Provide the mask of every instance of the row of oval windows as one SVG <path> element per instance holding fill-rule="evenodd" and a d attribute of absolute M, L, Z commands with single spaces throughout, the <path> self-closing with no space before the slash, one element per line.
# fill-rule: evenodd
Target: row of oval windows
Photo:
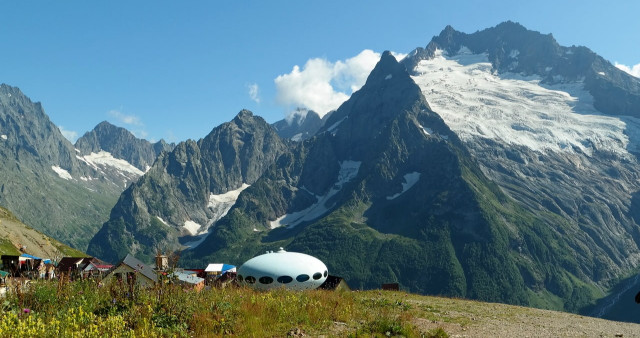
<path fill-rule="evenodd" d="M 283 284 L 287 284 L 293 281 L 293 278 L 289 276 L 281 276 L 276 279 L 279 283 Z M 257 280 L 262 284 L 269 284 L 273 283 L 273 278 L 268 276 L 263 276 Z M 310 279 L 310 276 L 306 274 L 301 274 L 296 277 L 296 281 L 301 282 L 305 282 Z M 328 276 L 328 271 L 325 270 L 323 274 L 319 272 L 316 273 L 311 277 L 315 280 Z M 252 276 L 247 276 L 244 280 L 247 284 L 252 284 L 256 282 L 256 278 Z M 239 282 L 243 282 L 243 276 L 238 274 L 237 279 Z"/>

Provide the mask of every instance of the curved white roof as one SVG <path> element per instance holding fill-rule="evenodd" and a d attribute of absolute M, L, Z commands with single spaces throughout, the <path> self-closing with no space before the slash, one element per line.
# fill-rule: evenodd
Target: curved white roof
<path fill-rule="evenodd" d="M 281 287 L 297 290 L 314 289 L 321 285 L 326 279 L 328 273 L 326 265 L 318 259 L 312 256 L 306 254 L 294 252 L 287 252 L 281 248 L 278 252 L 270 252 L 254 257 L 243 264 L 238 270 L 238 278 L 241 283 L 253 288 L 266 290 Z M 279 282 L 289 280 L 285 277 L 290 277 L 290 281 L 285 283 Z M 250 276 L 256 280 L 252 283 L 251 281 Z M 269 277 L 261 281 L 262 277 Z M 278 279 L 283 276 L 285 279 Z"/>

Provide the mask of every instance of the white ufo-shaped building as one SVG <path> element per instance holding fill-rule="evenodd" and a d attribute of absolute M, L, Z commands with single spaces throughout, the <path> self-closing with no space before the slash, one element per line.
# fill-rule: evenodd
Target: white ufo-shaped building
<path fill-rule="evenodd" d="M 328 271 L 326 265 L 318 259 L 312 256 L 306 254 L 294 252 L 288 252 L 281 248 L 276 252 L 269 252 L 255 257 L 249 260 L 237 269 L 237 280 L 240 284 L 259 290 L 269 290 L 283 287 L 287 289 L 296 290 L 308 290 L 315 289 L 324 283 L 328 275 Z"/>

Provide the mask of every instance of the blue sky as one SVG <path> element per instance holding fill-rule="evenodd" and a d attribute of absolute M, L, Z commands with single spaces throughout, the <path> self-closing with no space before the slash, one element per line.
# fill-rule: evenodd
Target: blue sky
<path fill-rule="evenodd" d="M 70 1 L 5 1 L 0 4 L 0 81 L 18 87 L 34 101 L 40 101 L 53 122 L 71 139 L 77 138 L 103 120 L 127 128 L 140 137 L 155 141 L 161 138 L 173 142 L 202 138 L 218 125 L 232 119 L 241 109 L 246 108 L 272 122 L 282 119 L 299 104 L 324 109 L 331 102 L 348 96 L 367 73 L 362 74 L 384 50 L 406 54 L 419 45 L 423 47 L 448 24 L 460 31 L 471 33 L 508 20 L 519 22 L 529 29 L 553 34 L 561 45 L 585 45 L 610 61 L 633 67 L 640 63 L 640 1 L 460 1 L 170 1 Z"/>

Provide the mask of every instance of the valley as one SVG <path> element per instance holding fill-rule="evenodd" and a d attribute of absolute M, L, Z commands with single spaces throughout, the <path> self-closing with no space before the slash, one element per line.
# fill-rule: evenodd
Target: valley
<path fill-rule="evenodd" d="M 201 138 L 174 143 L 141 140 L 126 129 L 103 122 L 71 144 L 46 115 L 40 103 L 34 103 L 16 87 L 0 87 L 0 203 L 37 230 L 89 254 L 114 263 L 129 253 L 149 262 L 158 249 L 181 252 L 181 265 L 199 265 L 218 260 L 239 264 L 261 252 L 279 247 L 315 255 L 357 289 L 374 289 L 387 282 L 397 282 L 408 292 L 493 302 L 617 318 L 618 306 L 638 285 L 634 276 L 640 265 L 640 169 L 637 156 L 640 149 L 640 80 L 623 72 L 586 47 L 563 47 L 550 35 L 543 35 L 510 21 L 467 35 L 448 26 L 426 45 L 398 58 L 386 50 L 360 88 L 336 109 L 322 116 L 309 109 L 298 109 L 286 119 L 272 123 L 246 108 Z M 559 328 L 553 326 L 526 333 L 534 335 Z"/>

